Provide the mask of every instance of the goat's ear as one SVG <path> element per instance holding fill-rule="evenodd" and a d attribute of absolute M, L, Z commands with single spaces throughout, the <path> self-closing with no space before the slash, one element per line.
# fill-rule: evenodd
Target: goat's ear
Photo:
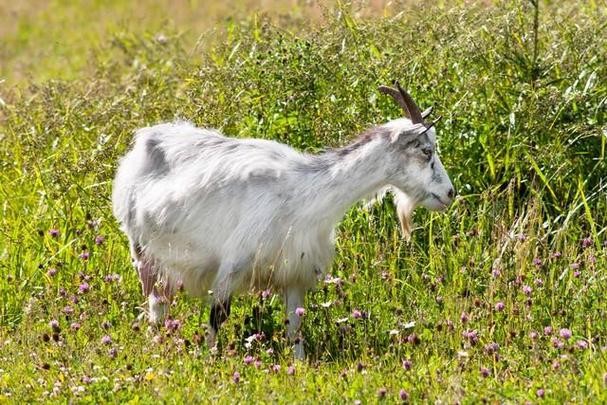
<path fill-rule="evenodd" d="M 397 129 L 392 133 L 391 138 L 391 142 L 394 143 L 401 141 L 401 140 L 406 143 L 412 141 L 427 130 L 426 126 L 423 124 L 413 124 L 412 126 L 402 129 Z"/>
<path fill-rule="evenodd" d="M 431 106 L 422 112 L 422 117 L 424 120 L 431 114 L 433 107 Z"/>

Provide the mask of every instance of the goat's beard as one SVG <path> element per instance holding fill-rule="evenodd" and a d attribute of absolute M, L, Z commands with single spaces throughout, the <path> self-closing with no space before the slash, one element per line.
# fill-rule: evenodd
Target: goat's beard
<path fill-rule="evenodd" d="M 397 214 L 400 222 L 401 230 L 402 237 L 406 240 L 410 240 L 412 229 L 412 216 L 417 204 L 416 204 L 414 200 L 408 196 L 405 192 L 393 186 L 392 190 L 396 207 Z"/>

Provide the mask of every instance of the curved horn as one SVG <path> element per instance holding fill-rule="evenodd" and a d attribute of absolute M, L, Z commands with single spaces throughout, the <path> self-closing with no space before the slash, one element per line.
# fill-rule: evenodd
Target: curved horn
<path fill-rule="evenodd" d="M 401 93 L 396 89 L 386 86 L 382 85 L 380 86 L 379 87 L 379 91 L 390 96 L 400 105 L 404 112 L 406 117 L 410 117 L 411 116 L 409 112 L 408 108 L 403 98 Z"/>
<path fill-rule="evenodd" d="M 411 120 L 413 124 L 421 123 L 425 122 L 423 120 L 422 114 L 419 108 L 415 103 L 412 98 L 400 85 L 398 81 L 396 81 L 395 84 L 402 97 L 405 104 L 409 113 Z"/>
<path fill-rule="evenodd" d="M 410 118 L 413 124 L 424 123 L 423 117 L 421 112 L 419 108 L 415 103 L 409 93 L 404 90 L 400 85 L 398 81 L 394 81 L 397 89 L 383 85 L 379 87 L 379 91 L 383 93 L 391 96 L 402 108 L 406 116 Z"/>

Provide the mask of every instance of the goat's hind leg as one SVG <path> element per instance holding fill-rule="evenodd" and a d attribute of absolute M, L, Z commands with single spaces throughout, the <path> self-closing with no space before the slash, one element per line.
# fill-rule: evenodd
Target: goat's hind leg
<path fill-rule="evenodd" d="M 234 278 L 234 274 L 236 274 L 235 267 L 230 264 L 222 264 L 219 269 L 217 277 L 213 285 L 213 292 L 209 323 L 210 328 L 208 329 L 207 342 L 209 348 L 214 348 L 216 345 L 217 334 L 221 325 L 226 321 L 230 314 L 231 300 Z"/>
<path fill-rule="evenodd" d="M 230 314 L 231 300 L 230 298 L 220 300 L 214 300 L 210 312 L 210 319 L 209 323 L 210 327 L 208 335 L 207 341 L 209 348 L 213 348 L 217 345 L 216 338 L 217 334 L 221 325 L 226 321 Z"/>
<path fill-rule="evenodd" d="M 174 292 L 172 287 L 168 282 L 161 286 L 158 284 L 158 270 L 151 259 L 144 254 L 140 246 L 137 244 L 131 246 L 131 251 L 136 269 L 137 269 L 141 284 L 143 295 L 148 299 L 149 313 L 149 321 L 153 324 L 160 324 L 164 321 L 168 314 L 168 308 Z"/>

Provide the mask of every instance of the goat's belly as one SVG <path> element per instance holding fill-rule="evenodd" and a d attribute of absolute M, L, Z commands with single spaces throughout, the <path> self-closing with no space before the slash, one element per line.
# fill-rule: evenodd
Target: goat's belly
<path fill-rule="evenodd" d="M 153 252 L 153 257 L 158 267 L 158 270 L 169 283 L 175 286 L 182 286 L 190 294 L 194 296 L 202 296 L 206 295 L 212 284 L 217 274 L 219 266 L 219 261 L 214 253 L 207 249 L 196 247 L 189 243 L 173 238 L 158 238 L 146 244 L 146 250 Z"/>

